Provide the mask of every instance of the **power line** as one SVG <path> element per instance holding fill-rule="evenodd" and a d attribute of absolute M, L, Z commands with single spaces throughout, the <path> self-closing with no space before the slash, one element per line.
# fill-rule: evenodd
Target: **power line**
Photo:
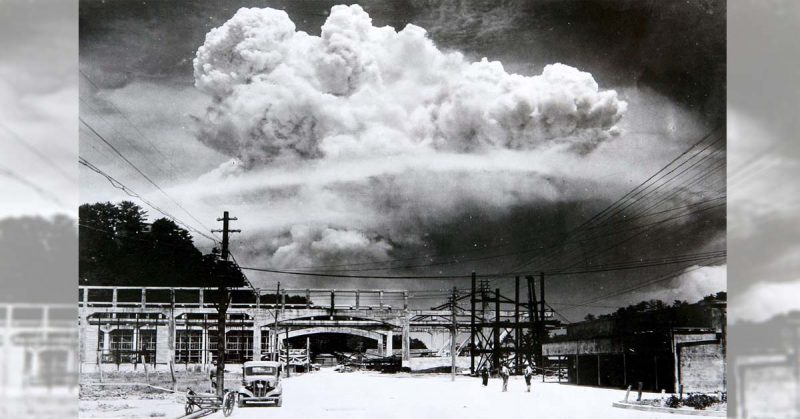
<path fill-rule="evenodd" d="M 35 192 L 43 198 L 53 202 L 62 207 L 68 208 L 56 195 L 44 189 L 36 184 L 21 176 L 17 173 L 7 168 L 0 166 L 0 174 L 1 174 L 27 187 Z"/>
<path fill-rule="evenodd" d="M 435 262 L 408 266 L 386 267 L 374 266 L 379 265 L 418 260 L 424 258 L 438 258 L 484 251 L 491 249 L 511 246 L 515 244 L 510 242 L 498 245 L 476 248 L 430 256 L 420 256 L 368 262 L 293 267 L 288 269 L 326 269 L 330 272 L 330 268 L 347 268 L 359 266 L 367 266 L 361 269 L 336 269 L 332 271 L 347 272 L 357 272 L 380 271 L 450 265 L 519 255 L 547 248 L 557 248 L 566 243 L 559 243 L 552 246 L 526 249 L 508 253 L 449 261 Z M 695 143 L 664 167 L 627 194 L 601 212 L 607 211 L 633 193 L 638 188 L 652 180 L 672 164 L 711 137 L 720 128 L 716 128 L 708 133 L 699 141 Z M 707 149 L 719 142 L 721 138 L 717 139 L 708 144 L 694 155 L 657 179 L 639 193 L 655 185 L 660 180 L 669 175 Z M 711 156 L 705 156 L 696 163 L 656 188 L 656 190 L 671 182 L 687 171 L 694 167 L 700 162 L 707 160 Z M 521 265 L 511 270 L 516 270 L 528 265 Z M 580 226 L 572 231 L 577 232 Z M 639 198 L 643 198 L 651 193 L 651 192 Z M 718 151 L 713 151 L 712 155 Z M 594 218 L 601 214 L 597 214 Z"/>
<path fill-rule="evenodd" d="M 607 220 L 618 212 L 608 215 L 609 211 L 614 211 L 622 205 L 624 205 L 625 200 L 631 198 L 640 194 L 654 185 L 660 180 L 667 176 L 705 150 L 713 144 L 719 141 L 719 138 L 704 147 L 700 151 L 671 170 L 669 168 L 672 164 L 678 161 L 701 144 L 710 138 L 717 132 L 718 127 L 707 134 L 659 170 L 609 206 L 567 233 L 566 237 L 554 245 L 553 248 L 559 247 L 564 244 L 573 237 L 579 237 L 589 229 L 586 227 L 595 222 L 599 222 L 603 219 Z M 553 254 L 553 251 L 544 254 L 535 256 L 533 259 L 515 267 L 511 270 L 519 270 Z M 646 194 L 641 196 L 628 205 L 629 207 L 654 192 L 652 190 Z M 652 180 L 667 170 L 669 171 L 657 179 L 652 184 L 646 185 Z M 662 186 L 678 178 L 684 171 L 665 182 Z M 704 161 L 708 159 L 710 155 L 706 155 L 699 161 Z"/>
<path fill-rule="evenodd" d="M 10 137 L 40 159 L 52 169 L 66 178 L 71 181 L 77 182 L 77 178 L 72 174 L 69 173 L 64 170 L 46 155 L 33 146 L 25 139 L 10 128 L 4 123 L 0 121 L 0 126 L 8 135 Z"/>
<path fill-rule="evenodd" d="M 134 151 L 152 167 L 158 168 L 160 172 L 165 174 L 171 178 L 174 178 L 174 174 L 166 171 L 156 164 L 149 158 L 145 154 L 140 148 L 140 145 L 138 145 L 132 141 L 125 135 L 121 132 L 111 123 L 104 118 L 100 113 L 95 110 L 93 106 L 84 99 L 80 97 L 80 101 L 94 111 L 96 116 L 102 121 L 115 133 L 117 137 L 125 141 L 130 147 Z"/>
<path fill-rule="evenodd" d="M 134 124 L 123 111 L 116 106 L 111 100 L 107 101 L 118 114 L 123 117 L 123 118 L 139 135 L 143 139 L 148 142 L 153 150 L 155 151 L 172 167 L 173 171 L 177 171 L 174 165 L 172 165 L 171 159 L 167 158 L 155 145 L 138 127 L 136 124 Z M 101 90 L 97 84 L 82 70 L 79 69 L 79 73 L 97 90 Z"/>
<path fill-rule="evenodd" d="M 209 231 L 211 230 L 206 226 L 182 205 L 168 194 L 154 181 L 141 170 L 123 154 L 89 124 L 79 116 L 79 120 L 98 138 L 108 146 L 121 158 L 133 168 L 138 173 L 159 191 L 181 209 L 203 228 Z"/>
<path fill-rule="evenodd" d="M 121 182 L 97 167 L 84 158 L 79 156 L 79 163 L 84 166 L 106 178 L 112 186 L 124 192 L 130 196 L 138 199 L 147 205 L 175 222 L 196 233 L 216 243 L 217 239 L 204 233 L 181 220 L 143 197 Z"/>
<path fill-rule="evenodd" d="M 623 288 L 601 296 L 584 301 L 564 310 L 570 310 L 575 308 L 584 307 L 590 304 L 638 290 L 654 284 L 675 278 L 679 276 L 699 269 L 706 266 L 695 266 L 686 270 L 685 266 L 652 280 L 650 280 L 632 287 Z M 721 262 L 724 259 L 720 258 Z"/>

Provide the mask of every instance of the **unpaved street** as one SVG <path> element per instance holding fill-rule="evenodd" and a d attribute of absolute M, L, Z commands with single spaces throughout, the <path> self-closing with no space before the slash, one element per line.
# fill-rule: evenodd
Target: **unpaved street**
<path fill-rule="evenodd" d="M 349 418 L 470 418 L 527 418 L 546 415 L 547 419 L 568 418 L 676 418 L 675 414 L 658 415 L 651 413 L 613 408 L 610 403 L 624 399 L 624 391 L 535 382 L 531 393 L 526 393 L 522 377 L 512 377 L 508 392 L 502 393 L 500 379 L 492 379 L 487 387 L 482 387 L 478 379 L 458 376 L 454 384 L 448 375 L 410 375 L 406 374 L 386 375 L 370 372 L 338 373 L 327 369 L 313 373 L 284 379 L 284 401 L 282 407 L 248 407 L 234 410 L 232 418 Z M 223 418 L 222 413 L 217 413 L 211 418 Z"/>

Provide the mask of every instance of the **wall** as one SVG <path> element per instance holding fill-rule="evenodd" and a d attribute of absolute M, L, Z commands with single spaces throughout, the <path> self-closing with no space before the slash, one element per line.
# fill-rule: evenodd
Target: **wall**
<path fill-rule="evenodd" d="M 681 333 L 677 330 L 674 336 L 674 343 L 676 363 L 676 380 L 674 392 L 679 392 L 679 385 L 683 385 L 684 394 L 692 392 L 707 393 L 726 392 L 726 369 L 723 348 L 715 333 Z"/>
<path fill-rule="evenodd" d="M 683 386 L 684 393 L 694 392 L 711 393 L 725 391 L 725 366 L 719 343 L 715 342 L 695 343 L 681 346 L 678 356 L 680 369 L 680 382 Z"/>

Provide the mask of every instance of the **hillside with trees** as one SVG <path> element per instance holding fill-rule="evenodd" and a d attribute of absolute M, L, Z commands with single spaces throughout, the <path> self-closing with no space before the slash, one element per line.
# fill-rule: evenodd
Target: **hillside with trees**
<path fill-rule="evenodd" d="M 152 286 L 216 286 L 221 275 L 228 276 L 228 286 L 244 286 L 245 278 L 238 269 L 231 269 L 220 262 L 216 254 L 202 254 L 194 245 L 191 234 L 168 218 L 158 218 L 151 223 L 147 222 L 147 212 L 132 202 L 124 201 L 116 204 L 110 202 L 81 205 L 79 209 L 79 276 L 81 285 Z"/>
<path fill-rule="evenodd" d="M 75 301 L 76 295 L 74 284 L 74 276 L 77 272 L 77 232 L 74 218 L 63 215 L 50 218 L 32 216 L 12 217 L 0 219 L 0 263 L 3 273 L 2 279 L 3 291 L 0 295 L 0 302 L 27 302 L 70 303 Z"/>

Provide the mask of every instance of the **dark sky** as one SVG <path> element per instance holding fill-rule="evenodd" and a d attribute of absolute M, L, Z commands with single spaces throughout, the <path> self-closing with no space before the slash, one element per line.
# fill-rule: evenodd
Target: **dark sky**
<path fill-rule="evenodd" d="M 561 62 L 591 72 L 600 85 L 612 87 L 646 85 L 712 118 L 724 118 L 725 96 L 725 2 L 712 0 L 680 2 L 648 1 L 562 1 L 556 0 L 488 1 L 373 1 L 357 2 L 372 16 L 375 26 L 389 25 L 399 30 L 409 23 L 424 27 L 440 48 L 454 49 L 471 56 L 502 61 L 510 70 L 528 74 L 540 71 L 546 63 Z M 223 23 L 241 7 L 269 7 L 286 10 L 300 30 L 317 35 L 332 5 L 355 3 L 331 1 L 149 1 L 120 0 L 115 2 L 82 1 L 80 9 L 80 43 L 82 64 L 87 71 L 101 71 L 107 86 L 119 85 L 133 78 L 165 78 L 192 84 L 191 60 L 209 30 Z"/>
<path fill-rule="evenodd" d="M 454 262 L 427 269 L 408 268 L 400 271 L 417 274 L 499 272 L 530 260 L 531 248 L 555 244 L 571 230 L 671 160 L 710 129 L 725 121 L 725 3 L 721 1 L 664 2 L 660 1 L 444 1 L 359 1 L 377 26 L 389 25 L 399 30 L 411 23 L 425 28 L 438 49 L 460 51 L 472 62 L 483 57 L 501 61 L 507 71 L 527 75 L 539 74 L 545 65 L 560 62 L 590 72 L 602 89 L 617 89 L 629 103 L 628 131 L 610 148 L 593 153 L 608 184 L 596 179 L 545 177 L 543 181 L 571 198 L 501 207 L 464 198 L 464 204 L 444 218 L 414 210 L 377 235 L 391 238 L 391 232 L 413 233 L 423 238 L 420 246 L 395 245 L 391 258 L 421 257 L 421 261 Z M 119 134 L 118 145 L 159 182 L 167 186 L 190 183 L 230 158 L 197 142 L 191 115 L 202 114 L 209 101 L 194 90 L 192 61 L 207 32 L 228 20 L 240 6 L 284 9 L 299 29 L 316 36 L 336 1 L 119 1 L 82 1 L 80 12 L 80 68 L 92 81 L 81 80 L 82 114 L 110 137 Z M 587 264 L 649 259 L 716 250 L 725 247 L 725 207 L 690 218 L 690 222 L 656 228 L 593 259 L 585 255 L 604 250 L 616 242 L 592 240 L 562 250 L 548 263 L 567 267 L 581 251 Z M 617 290 L 636 286 L 682 266 L 562 277 L 550 281 L 552 301 L 574 303 Z M 138 188 L 147 189 L 137 175 L 103 151 L 82 131 L 81 154 Z M 641 298 L 683 298 L 701 291 L 675 291 L 685 283 L 679 281 L 599 303 L 613 306 Z M 101 180 L 82 173 L 82 201 L 117 199 L 120 194 Z M 242 214 L 243 242 L 259 243 L 268 229 L 262 224 L 247 224 L 260 213 Z M 374 197 L 386 211 L 415 206 L 390 194 Z M 444 288 L 465 283 L 446 281 L 441 284 L 397 282 L 388 288 Z M 241 249 L 243 261 L 263 266 L 263 247 Z M 489 254 L 511 253 L 507 258 L 460 262 L 486 253 L 475 253 L 475 247 L 493 249 Z M 561 306 L 573 321 L 589 311 L 608 311 L 607 307 L 573 310 Z M 278 278 L 300 287 L 321 285 L 318 280 Z M 396 180 L 370 179 L 370 185 L 391 191 Z M 689 188 L 679 191 L 677 204 L 697 194 Z M 711 148 L 724 163 L 724 140 Z M 274 283 L 275 276 L 252 274 L 265 285 Z M 149 141 L 130 129 L 130 121 L 140 125 Z M 218 208 L 202 212 L 201 218 L 211 220 Z M 251 206 L 253 197 L 242 196 L 240 204 Z M 661 138 L 659 133 L 677 131 L 683 134 Z M 366 286 L 386 286 L 385 282 L 366 282 Z M 114 108 L 123 109 L 127 118 L 120 118 Z M 704 184 L 712 184 L 720 179 L 711 176 Z M 509 282 L 497 281 L 506 292 Z M 354 285 L 341 281 L 336 287 Z"/>

